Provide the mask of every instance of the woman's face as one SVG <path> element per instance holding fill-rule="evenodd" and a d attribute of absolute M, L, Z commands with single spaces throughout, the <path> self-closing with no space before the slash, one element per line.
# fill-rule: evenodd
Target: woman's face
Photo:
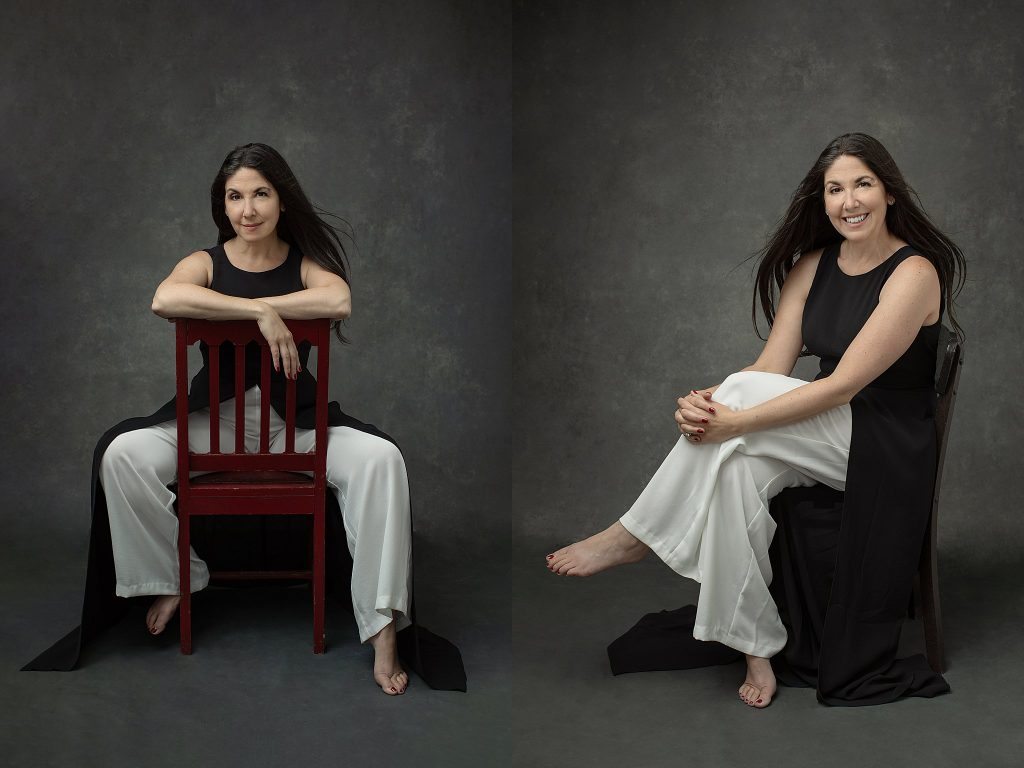
<path fill-rule="evenodd" d="M 887 207 L 894 202 L 893 196 L 887 193 L 882 183 L 868 167 L 858 158 L 842 154 L 824 173 L 824 192 L 825 210 L 832 224 L 844 238 L 854 241 L 869 240 L 888 231 L 885 224 Z"/>
<path fill-rule="evenodd" d="M 277 223 L 283 208 L 276 190 L 264 176 L 253 168 L 241 168 L 225 181 L 225 208 L 226 214 L 237 236 L 246 242 L 255 242 L 275 235 Z"/>

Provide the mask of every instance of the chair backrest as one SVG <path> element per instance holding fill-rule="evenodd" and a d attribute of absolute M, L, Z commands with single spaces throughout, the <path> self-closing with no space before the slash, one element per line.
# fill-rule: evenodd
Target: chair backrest
<path fill-rule="evenodd" d="M 935 419 L 937 443 L 937 461 L 935 487 L 933 493 L 933 503 L 937 503 L 950 426 L 952 421 L 960 376 L 964 362 L 963 345 L 955 333 L 943 326 L 940 342 L 945 344 L 945 348 L 939 356 L 935 387 L 938 395 Z"/>
<path fill-rule="evenodd" d="M 311 453 L 295 453 L 296 405 L 296 381 L 286 380 L 285 420 L 286 442 L 284 453 L 270 453 L 270 434 L 269 423 L 272 362 L 268 345 L 255 321 L 215 321 L 181 319 L 176 322 L 176 387 L 179 466 L 179 484 L 186 485 L 189 472 L 215 472 L 234 471 L 252 473 L 283 471 L 310 472 L 318 479 L 323 477 L 326 461 L 330 324 L 326 319 L 285 321 L 297 346 L 306 341 L 316 349 L 317 368 L 316 375 L 315 446 Z M 198 342 L 204 342 L 209 346 L 210 438 L 210 453 L 194 453 L 188 450 L 188 347 Z M 261 359 L 259 386 L 261 394 L 259 443 L 256 453 L 245 453 L 245 349 L 252 341 L 260 345 Z M 220 372 L 221 348 L 223 344 L 234 345 L 234 361 L 235 440 L 232 452 L 223 453 L 220 443 Z"/>

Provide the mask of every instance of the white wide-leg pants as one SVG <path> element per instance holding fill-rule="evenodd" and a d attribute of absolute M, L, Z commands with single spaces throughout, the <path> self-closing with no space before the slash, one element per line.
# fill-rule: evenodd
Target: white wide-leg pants
<path fill-rule="evenodd" d="M 717 641 L 747 654 L 770 658 L 784 647 L 787 636 L 767 587 L 772 577 L 768 551 L 776 526 L 768 511 L 769 500 L 786 487 L 823 483 L 840 491 L 845 489 L 852 422 L 850 406 L 844 405 L 796 423 L 747 434 L 720 444 L 691 443 L 682 436 L 630 510 L 620 520 L 621 524 L 678 573 L 701 583 L 694 633 L 695 639 Z M 729 376 L 715 393 L 714 400 L 736 410 L 747 409 L 807 383 L 801 380 L 770 373 L 742 372 Z"/>
<path fill-rule="evenodd" d="M 410 503 L 406 468 L 400 451 L 389 441 L 348 427 L 329 427 L 325 480 L 338 499 L 353 565 L 351 585 L 353 606 L 361 641 L 366 641 L 394 619 L 398 630 L 408 624 L 411 535 Z M 118 435 L 105 452 L 100 467 L 100 479 L 106 496 L 116 573 L 116 595 L 179 595 L 177 546 L 178 522 L 173 506 L 175 496 L 167 487 L 177 477 L 177 434 L 175 421 Z M 245 395 L 245 429 L 247 450 L 256 450 L 259 436 L 259 387 L 253 387 Z M 209 409 L 204 409 L 189 416 L 189 449 L 199 452 L 209 451 Z M 234 446 L 234 399 L 220 405 L 221 446 Z M 191 556 L 191 591 L 202 590 L 210 580 L 206 564 L 192 551 Z M 284 421 L 271 409 L 271 452 L 283 452 L 285 444 Z M 315 441 L 315 431 L 296 429 L 296 452 L 311 451 Z"/>

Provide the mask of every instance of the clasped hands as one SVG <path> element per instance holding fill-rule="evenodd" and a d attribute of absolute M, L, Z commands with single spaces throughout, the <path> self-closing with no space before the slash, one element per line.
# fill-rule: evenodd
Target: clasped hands
<path fill-rule="evenodd" d="M 712 392 L 707 390 L 693 390 L 688 394 L 677 399 L 677 408 L 673 416 L 681 433 L 690 443 L 719 443 L 741 434 L 737 412 L 712 400 Z"/>

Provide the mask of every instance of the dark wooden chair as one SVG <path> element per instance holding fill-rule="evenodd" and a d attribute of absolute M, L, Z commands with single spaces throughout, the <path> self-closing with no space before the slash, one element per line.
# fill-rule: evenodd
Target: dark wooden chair
<path fill-rule="evenodd" d="M 309 580 L 312 586 L 314 636 L 313 653 L 324 651 L 325 472 L 326 468 L 329 347 L 329 320 L 286 321 L 297 345 L 306 342 L 317 349 L 315 447 L 311 453 L 295 453 L 296 382 L 286 382 L 285 452 L 270 453 L 269 423 L 272 362 L 267 344 L 254 321 L 208 321 L 184 319 L 177 321 L 176 362 L 178 453 L 178 490 L 181 653 L 192 653 L 189 553 L 190 547 L 190 521 L 193 516 L 240 515 L 304 515 L 312 518 L 311 567 L 307 570 L 273 571 L 226 571 L 210 573 L 212 579 L 249 581 L 270 579 Z M 196 454 L 188 450 L 188 347 L 200 341 L 209 346 L 210 417 L 210 452 Z M 246 453 L 244 408 L 245 348 L 252 341 L 261 345 L 260 389 L 261 393 L 259 445 L 255 453 Z M 216 395 L 220 390 L 220 347 L 225 344 L 234 346 L 235 441 L 232 452 L 223 452 L 220 443 L 220 404 Z"/>
<path fill-rule="evenodd" d="M 936 377 L 936 388 L 938 399 L 935 419 L 937 442 L 937 461 L 930 522 L 926 534 L 919 563 L 915 595 L 920 608 L 919 612 L 923 623 L 927 657 L 930 667 L 937 672 L 944 672 L 946 668 L 939 594 L 937 552 L 938 509 L 942 475 L 948 439 L 964 357 L 962 344 L 954 333 L 943 327 L 940 342 L 945 344 L 945 352 L 939 356 L 939 364 Z"/>
<path fill-rule="evenodd" d="M 938 580 L 937 541 L 939 499 L 942 473 L 963 359 L 962 345 L 953 332 L 944 326 L 940 330 L 939 352 L 937 356 L 936 381 L 937 405 L 935 419 L 937 455 L 931 513 L 920 556 L 909 613 L 911 617 L 920 616 L 923 626 L 928 664 L 936 672 L 945 672 L 945 662 Z M 786 489 L 772 500 L 772 514 L 786 517 L 802 505 L 811 510 L 819 526 L 834 526 L 834 533 L 838 533 L 844 493 L 819 485 Z M 830 550 L 818 542 L 810 549 L 804 539 L 797 535 L 789 544 L 798 557 L 817 558 L 805 572 L 819 574 L 815 579 L 824 578 L 825 572 L 831 578 L 832 562 L 823 559 Z M 823 607 L 828 595 L 826 590 L 803 595 L 805 609 L 811 605 Z M 775 517 L 781 528 L 790 524 L 786 519 Z M 775 551 L 775 558 L 783 557 L 780 551 Z M 777 535 L 773 548 L 781 537 Z M 779 586 L 773 581 L 773 590 Z"/>

